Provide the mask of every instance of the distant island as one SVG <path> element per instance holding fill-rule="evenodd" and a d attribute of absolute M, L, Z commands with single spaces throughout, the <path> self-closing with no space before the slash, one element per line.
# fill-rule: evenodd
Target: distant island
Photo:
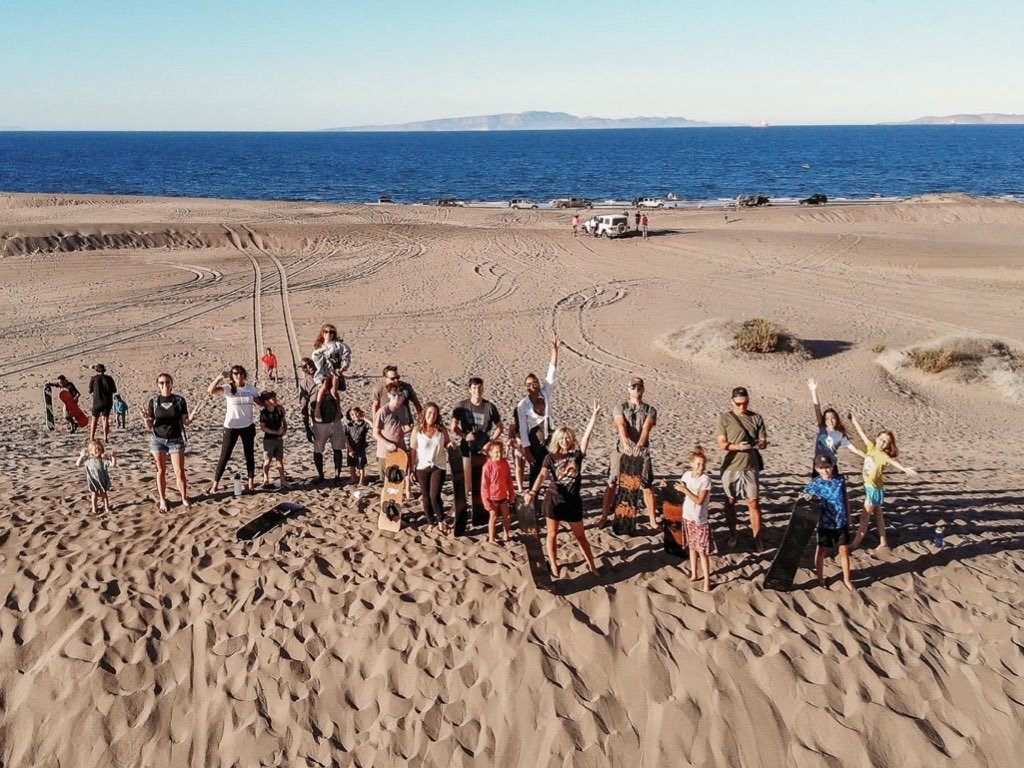
<path fill-rule="evenodd" d="M 980 114 L 961 114 L 942 116 L 928 116 L 898 124 L 916 125 L 1005 125 L 1024 124 L 1024 115 L 992 113 L 982 113 Z"/>
<path fill-rule="evenodd" d="M 617 119 L 594 117 L 580 117 L 562 112 L 528 111 L 522 112 L 439 119 L 408 123 L 385 125 L 368 125 L 325 129 L 329 131 L 372 131 L 376 132 L 449 131 L 518 131 L 541 130 L 588 130 L 611 129 L 709 127 L 716 124 L 679 117 L 638 117 Z"/>

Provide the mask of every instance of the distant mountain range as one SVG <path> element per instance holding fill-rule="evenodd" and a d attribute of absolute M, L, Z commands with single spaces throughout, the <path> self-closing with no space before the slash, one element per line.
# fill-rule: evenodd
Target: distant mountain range
<path fill-rule="evenodd" d="M 504 131 L 654 128 L 707 127 L 715 124 L 678 117 L 638 117 L 617 119 L 594 117 L 580 117 L 562 112 L 529 111 L 518 113 L 510 113 L 439 119 L 400 124 L 359 126 L 325 129 L 329 131 L 366 131 L 389 132 L 418 131 Z"/>
<path fill-rule="evenodd" d="M 950 124 L 975 125 L 991 125 L 1024 124 L 1024 115 L 992 113 L 983 113 L 981 114 L 961 114 L 942 116 L 927 116 L 899 124 L 939 124 L 946 125 Z"/>

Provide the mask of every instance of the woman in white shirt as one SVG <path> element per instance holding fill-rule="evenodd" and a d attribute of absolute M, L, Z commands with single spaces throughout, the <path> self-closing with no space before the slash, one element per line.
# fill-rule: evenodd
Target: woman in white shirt
<path fill-rule="evenodd" d="M 448 465 L 448 450 L 452 445 L 449 433 L 440 418 L 440 409 L 436 403 L 428 402 L 424 406 L 410 439 L 412 455 L 410 462 L 414 468 L 421 491 L 421 501 L 424 514 L 430 524 L 436 526 L 442 534 L 448 534 L 449 528 L 445 521 L 441 495 Z"/>
<path fill-rule="evenodd" d="M 518 459 L 523 459 L 530 468 L 529 483 L 533 484 L 540 472 L 547 454 L 547 444 L 554 427 L 552 404 L 553 390 L 558 359 L 559 342 L 556 336 L 551 343 L 551 356 L 546 377 L 543 384 L 533 372 L 525 378 L 527 394 L 517 405 L 514 417 L 515 423 L 514 435 L 518 444 L 514 446 L 517 460 L 517 479 L 522 486 L 521 463 Z"/>
<path fill-rule="evenodd" d="M 221 372 L 211 383 L 208 388 L 209 395 L 224 394 L 226 405 L 226 411 L 221 451 L 210 492 L 212 495 L 218 493 L 220 480 L 237 442 L 241 438 L 246 465 L 249 491 L 254 489 L 255 460 L 254 449 L 256 430 L 253 406 L 263 406 L 258 390 L 252 385 L 247 383 L 247 371 L 242 365 L 235 365 L 228 371 Z"/>

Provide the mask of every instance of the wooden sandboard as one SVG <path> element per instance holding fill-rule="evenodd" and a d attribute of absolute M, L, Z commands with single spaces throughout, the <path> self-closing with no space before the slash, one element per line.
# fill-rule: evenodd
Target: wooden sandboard
<path fill-rule="evenodd" d="M 383 483 L 380 502 L 380 510 L 378 518 L 378 529 L 397 533 L 402 528 L 402 511 L 404 500 L 405 483 L 408 461 L 408 454 L 400 449 L 388 454 L 385 461 Z"/>
<path fill-rule="evenodd" d="M 617 535 L 634 536 L 637 526 L 637 516 L 642 499 L 641 479 L 644 461 L 644 456 L 636 456 L 622 455 L 620 461 L 620 468 L 613 510 L 612 530 Z"/>
<path fill-rule="evenodd" d="M 682 514 L 684 497 L 675 487 L 675 482 L 670 480 L 666 484 L 663 493 L 663 511 L 662 526 L 665 551 L 669 554 L 678 557 L 684 557 L 687 553 L 687 547 L 683 525 L 683 518 Z"/>

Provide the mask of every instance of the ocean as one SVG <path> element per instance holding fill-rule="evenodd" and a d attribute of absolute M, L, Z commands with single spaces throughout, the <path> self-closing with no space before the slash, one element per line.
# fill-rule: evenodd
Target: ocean
<path fill-rule="evenodd" d="M 1024 126 L 846 126 L 507 132 L 407 133 L 0 132 L 0 192 L 82 193 L 305 201 L 371 202 L 386 194 L 396 202 L 417 203 L 450 196 L 470 201 L 502 201 L 521 196 L 543 203 L 552 198 L 576 196 L 599 200 L 628 200 L 640 196 L 675 196 L 687 205 L 712 204 L 744 194 L 762 193 L 777 201 L 791 201 L 814 193 L 854 200 L 955 192 L 981 196 L 1010 196 L 1024 199 Z"/>

